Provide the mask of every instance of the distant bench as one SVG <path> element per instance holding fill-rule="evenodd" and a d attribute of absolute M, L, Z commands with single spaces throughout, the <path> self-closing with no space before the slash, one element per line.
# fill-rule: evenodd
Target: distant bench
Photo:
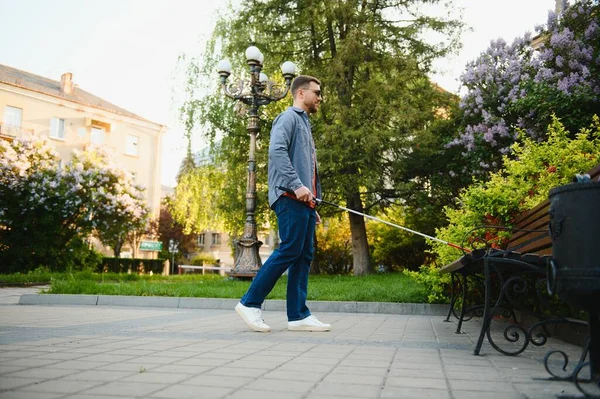
<path fill-rule="evenodd" d="M 585 322 L 577 320 L 554 317 L 545 313 L 547 303 L 540 295 L 539 282 L 546 279 L 547 266 L 552 256 L 552 242 L 548 227 L 550 219 L 549 213 L 550 203 L 547 199 L 532 209 L 524 212 L 515 218 L 514 227 L 505 229 L 513 232 L 509 240 L 506 251 L 490 248 L 476 249 L 440 269 L 440 273 L 452 273 L 452 290 L 451 301 L 446 320 L 447 322 L 453 312 L 458 319 L 457 333 L 461 332 L 462 323 L 477 314 L 483 316 L 482 325 L 478 340 L 474 350 L 475 355 L 479 355 L 485 335 L 493 348 L 506 355 L 516 355 L 525 350 L 529 343 L 536 345 L 546 341 L 532 335 L 534 329 L 550 321 L 556 321 L 580 324 Z M 499 309 L 504 309 L 504 313 L 514 320 L 513 331 L 505 330 L 505 338 L 511 342 L 519 337 L 517 331 L 523 332 L 524 342 L 518 350 L 510 352 L 501 349 L 492 340 L 490 334 L 490 326 L 492 319 Z M 534 315 L 542 321 L 536 324 L 526 331 L 517 321 L 515 310 Z M 483 287 L 485 298 L 483 304 L 467 307 L 470 290 Z M 456 315 L 454 306 L 459 296 L 457 289 L 461 285 L 461 305 L 460 315 Z M 594 180 L 600 176 L 600 164 L 587 173 Z M 481 280 L 483 284 L 477 282 L 475 287 L 469 287 L 469 277 Z M 519 301 L 517 297 L 521 297 L 525 301 Z"/>
<path fill-rule="evenodd" d="M 178 265 L 178 274 L 182 274 L 186 272 L 186 270 L 201 270 L 204 276 L 206 270 L 213 271 L 219 271 L 220 276 L 224 276 L 226 272 L 232 271 L 232 268 L 213 265 L 204 265 L 200 266 L 192 265 Z"/>

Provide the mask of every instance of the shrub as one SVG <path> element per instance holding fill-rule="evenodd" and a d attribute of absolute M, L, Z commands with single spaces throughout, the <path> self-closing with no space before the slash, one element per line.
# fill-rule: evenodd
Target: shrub
<path fill-rule="evenodd" d="M 94 232 L 99 232 L 104 243 L 111 237 L 119 237 L 146 222 L 148 211 L 139 188 L 132 185 L 131 176 L 114 165 L 107 154 L 99 151 L 87 152 L 74 152 L 72 160 L 62 168 L 58 168 L 59 156 L 50 145 L 38 139 L 16 139 L 12 142 L 0 141 L 0 272 L 7 273 L 32 270 L 41 265 L 47 266 L 53 271 L 85 268 L 88 261 L 94 266 L 99 258 L 85 246 L 84 239 Z"/>
<path fill-rule="evenodd" d="M 525 135 L 521 136 L 521 142 L 513 144 L 512 149 L 517 159 L 504 158 L 504 168 L 489 175 L 487 180 L 477 182 L 463 190 L 459 196 L 457 208 L 445 207 L 445 213 L 449 222 L 449 226 L 437 230 L 437 238 L 465 247 L 480 248 L 486 244 L 504 248 L 511 233 L 499 232 L 493 228 L 484 226 L 497 225 L 512 227 L 515 216 L 534 207 L 548 197 L 548 193 L 551 188 L 568 183 L 575 175 L 589 170 L 600 163 L 600 119 L 595 115 L 589 129 L 581 129 L 574 139 L 570 139 L 562 123 L 555 117 L 548 127 L 548 141 L 538 142 Z M 444 287 L 449 281 L 449 277 L 437 274 L 437 268 L 430 265 L 421 267 L 420 272 L 410 273 L 416 278 L 426 284 L 431 293 L 429 300 L 434 303 L 443 299 Z M 455 249 L 439 242 L 431 242 L 438 264 L 443 265 L 453 261 L 461 254 Z"/>
<path fill-rule="evenodd" d="M 149 259 L 129 258 L 125 258 L 103 257 L 101 263 L 96 270 L 97 272 L 102 273 L 110 272 L 115 273 L 128 273 L 130 269 L 132 273 L 145 273 L 162 274 L 165 260 L 163 259 Z"/>
<path fill-rule="evenodd" d="M 518 137 L 518 129 L 533 138 L 545 138 L 544 133 L 554 114 L 560 117 L 567 130 L 574 134 L 582 126 L 588 125 L 599 108 L 600 97 L 600 5 L 597 0 L 580 0 L 559 16 L 551 12 L 545 26 L 536 27 L 536 31 L 543 40 L 538 52 L 533 50 L 529 34 L 517 39 L 510 45 L 502 39 L 492 42 L 489 48 L 474 61 L 469 63 L 461 79 L 467 92 L 460 102 L 464 115 L 460 135 L 450 144 L 463 150 L 464 159 L 470 163 L 468 171 L 483 177 L 486 171 L 496 171 L 502 166 L 502 154 L 510 153 L 510 146 Z M 449 175 L 458 171 L 449 170 Z"/>
<path fill-rule="evenodd" d="M 317 239 L 317 244 L 315 249 L 319 262 L 319 271 L 325 274 L 349 274 L 352 270 L 352 249 L 350 227 L 346 220 L 341 216 L 332 216 L 325 219 L 323 225 L 317 227 L 316 233 Z"/>

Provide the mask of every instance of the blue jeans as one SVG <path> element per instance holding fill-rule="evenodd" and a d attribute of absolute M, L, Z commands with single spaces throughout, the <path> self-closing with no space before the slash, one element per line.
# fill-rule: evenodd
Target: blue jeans
<path fill-rule="evenodd" d="M 260 308 L 266 297 L 271 291 L 282 274 L 288 269 L 287 295 L 286 300 L 288 321 L 294 321 L 301 320 L 311 315 L 306 303 L 309 271 L 314 251 L 314 235 L 316 223 L 316 211 L 301 202 L 282 196 L 273 204 L 273 208 L 277 215 L 281 242 L 279 248 L 274 251 L 258 272 L 248 290 L 241 300 L 242 305 L 249 307 Z"/>

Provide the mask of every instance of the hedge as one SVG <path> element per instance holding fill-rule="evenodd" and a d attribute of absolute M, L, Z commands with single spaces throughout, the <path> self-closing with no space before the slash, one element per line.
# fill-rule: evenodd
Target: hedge
<path fill-rule="evenodd" d="M 150 259 L 128 258 L 124 258 L 104 257 L 101 264 L 98 266 L 97 271 L 101 273 L 102 272 L 128 273 L 130 269 L 132 273 L 140 273 L 138 272 L 149 273 L 151 270 L 153 274 L 162 274 L 163 272 L 165 259 Z"/>

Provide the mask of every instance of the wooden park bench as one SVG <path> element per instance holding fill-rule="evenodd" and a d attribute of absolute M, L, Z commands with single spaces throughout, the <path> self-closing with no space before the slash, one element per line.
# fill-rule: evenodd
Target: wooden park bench
<path fill-rule="evenodd" d="M 529 344 L 542 345 L 546 342 L 546 334 L 538 334 L 539 341 L 534 340 L 533 331 L 548 322 L 564 322 L 586 325 L 584 321 L 551 316 L 552 310 L 547 299 L 543 297 L 541 285 L 545 287 L 546 271 L 552 256 L 552 240 L 548 230 L 550 201 L 545 200 L 534 208 L 517 216 L 513 227 L 505 229 L 512 232 L 506 250 L 500 250 L 489 247 L 466 253 L 455 261 L 441 268 L 439 273 L 451 273 L 451 300 L 446 321 L 454 314 L 458 319 L 456 334 L 461 332 L 463 322 L 477 315 L 482 316 L 482 326 L 474 351 L 474 355 L 479 355 L 486 334 L 488 341 L 496 350 L 507 355 L 517 355 L 523 352 Z M 504 336 L 510 342 L 517 341 L 522 336 L 524 340 L 521 346 L 513 351 L 503 350 L 495 343 L 490 335 L 490 328 L 492 320 L 500 311 L 505 317 L 513 319 L 514 323 L 505 329 Z M 540 320 L 527 330 L 518 322 L 515 311 L 533 315 Z M 477 290 L 483 290 L 484 299 L 482 304 L 471 304 L 470 296 Z M 587 173 L 595 180 L 600 176 L 600 164 Z M 460 294 L 462 304 L 460 313 L 456 315 L 455 304 Z"/>

